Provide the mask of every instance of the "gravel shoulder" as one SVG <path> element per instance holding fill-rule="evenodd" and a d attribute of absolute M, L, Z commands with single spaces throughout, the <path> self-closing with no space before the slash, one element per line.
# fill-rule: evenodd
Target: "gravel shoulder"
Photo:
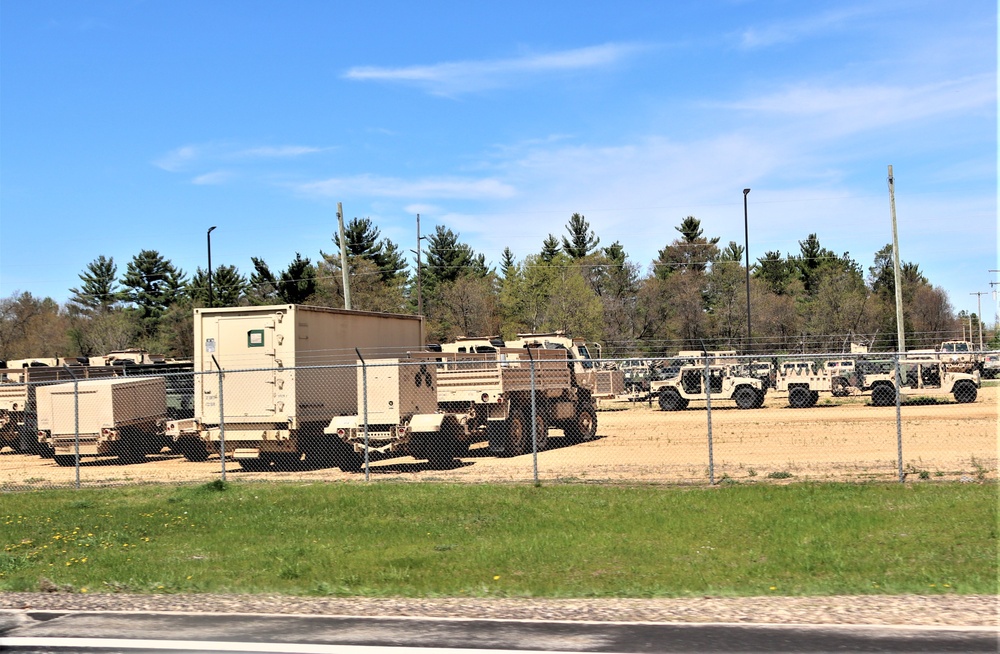
<path fill-rule="evenodd" d="M 1000 627 L 1000 598 L 996 595 L 944 595 L 785 597 L 716 597 L 636 599 L 410 598 L 311 598 L 268 595 L 154 595 L 47 593 L 0 593 L 0 611 L 127 611 L 372 616 L 392 616 L 587 621 L 800 624 Z"/>

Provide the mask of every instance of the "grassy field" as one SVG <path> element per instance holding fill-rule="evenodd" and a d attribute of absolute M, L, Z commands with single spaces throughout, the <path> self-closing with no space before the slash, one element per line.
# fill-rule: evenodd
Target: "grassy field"
<path fill-rule="evenodd" d="M 199 593 L 220 592 L 358 596 L 437 596 L 636 597 L 704 595 L 802 595 L 896 593 L 997 593 L 998 491 L 996 484 L 837 484 L 739 485 L 710 489 L 574 486 L 540 487 L 415 484 L 342 485 L 213 484 L 197 487 L 142 487 L 5 494 L 0 505 L 0 591 L 30 591 L 56 586 L 79 592 Z"/>

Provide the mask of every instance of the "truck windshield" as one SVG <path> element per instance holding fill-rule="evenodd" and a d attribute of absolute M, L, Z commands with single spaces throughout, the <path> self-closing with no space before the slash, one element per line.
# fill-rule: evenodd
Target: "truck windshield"
<path fill-rule="evenodd" d="M 590 361 L 591 357 L 589 351 L 585 345 L 579 345 L 578 349 L 581 359 L 584 359 L 581 362 L 584 369 L 588 369 L 593 367 L 592 361 Z"/>

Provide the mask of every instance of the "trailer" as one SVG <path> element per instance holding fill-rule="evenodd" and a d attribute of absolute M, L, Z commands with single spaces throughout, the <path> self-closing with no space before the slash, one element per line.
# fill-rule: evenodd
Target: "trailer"
<path fill-rule="evenodd" d="M 378 365 L 359 370 L 358 386 L 367 385 L 367 412 L 333 418 L 325 431 L 351 447 L 356 456 L 349 462 L 353 470 L 360 466 L 362 455 L 406 455 L 433 461 L 450 460 L 467 452 L 471 445 L 486 441 L 494 455 L 516 456 L 547 447 L 549 429 L 562 429 L 564 436 L 576 443 L 596 438 L 597 420 L 595 401 L 591 391 L 577 383 L 565 349 L 499 348 L 493 353 L 456 352 L 410 353 L 410 359 L 389 364 L 383 373 Z M 417 407 L 426 406 L 431 397 L 436 399 L 436 412 L 420 412 Z"/>
<path fill-rule="evenodd" d="M 341 460 L 345 454 L 343 443 L 327 437 L 323 430 L 334 416 L 357 413 L 356 349 L 366 361 L 395 357 L 423 347 L 424 329 L 422 316 L 355 311 L 292 304 L 251 307 L 194 309 L 194 403 L 192 419 L 171 421 L 167 428 L 175 449 L 191 460 L 202 460 L 225 449 L 245 470 L 261 470 L 306 459 L 314 463 Z"/>
<path fill-rule="evenodd" d="M 163 377 L 113 377 L 72 382 L 38 387 L 36 391 L 38 436 L 53 449 L 56 464 L 64 466 L 74 465 L 78 453 L 82 456 L 117 456 L 122 463 L 140 462 L 147 454 L 159 453 L 167 444 L 163 431 L 167 415 L 165 381 Z"/>

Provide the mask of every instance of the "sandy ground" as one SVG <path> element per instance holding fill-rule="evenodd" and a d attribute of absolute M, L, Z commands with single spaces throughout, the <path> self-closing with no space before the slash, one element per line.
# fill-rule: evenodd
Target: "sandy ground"
<path fill-rule="evenodd" d="M 716 404 L 711 411 L 711 464 L 715 482 L 783 480 L 892 480 L 898 477 L 896 408 L 868 406 L 866 398 L 822 399 L 815 408 L 789 409 L 784 397 L 770 394 L 762 410 L 737 410 L 730 401 Z M 548 449 L 537 455 L 537 477 L 544 481 L 706 483 L 710 480 L 709 416 L 702 402 L 680 412 L 664 412 L 645 403 L 608 402 L 598 414 L 598 440 L 583 444 L 565 445 L 558 430 L 552 430 Z M 998 387 L 981 388 L 978 401 L 971 404 L 904 405 L 901 410 L 902 466 L 908 481 L 957 479 L 971 481 L 997 478 L 998 448 Z M 447 469 L 406 458 L 378 461 L 371 466 L 370 479 L 458 481 L 463 482 L 501 481 L 520 482 L 533 480 L 536 461 L 531 455 L 500 459 L 480 447 Z M 79 470 L 80 485 L 112 485 L 157 482 L 205 482 L 220 478 L 223 464 L 216 456 L 203 463 L 191 463 L 178 456 L 164 454 L 148 457 L 144 463 L 122 465 L 115 459 L 85 459 Z M 59 467 L 52 461 L 5 451 L 0 454 L 0 490 L 75 485 L 76 469 Z M 227 479 L 363 480 L 363 473 L 345 473 L 335 468 L 247 473 L 231 460 L 225 463 Z"/>

